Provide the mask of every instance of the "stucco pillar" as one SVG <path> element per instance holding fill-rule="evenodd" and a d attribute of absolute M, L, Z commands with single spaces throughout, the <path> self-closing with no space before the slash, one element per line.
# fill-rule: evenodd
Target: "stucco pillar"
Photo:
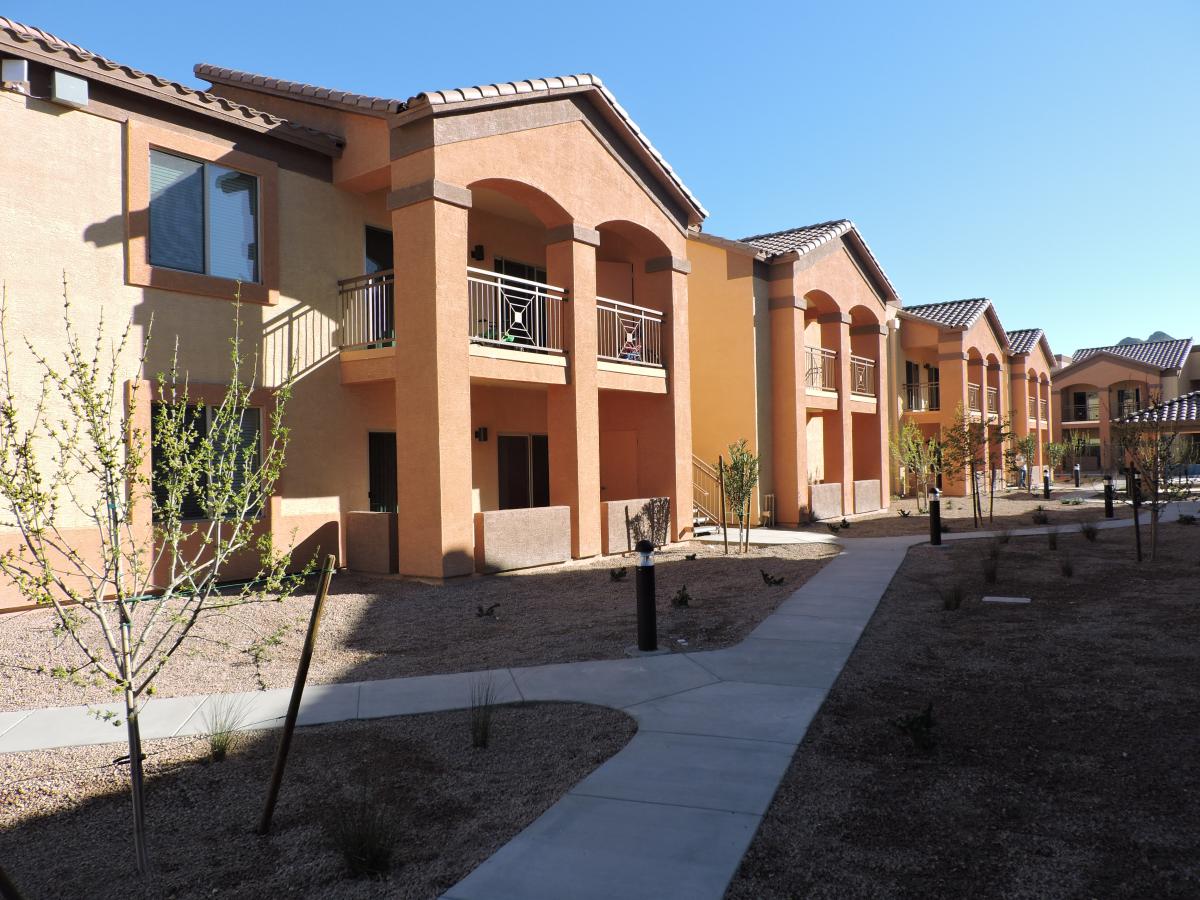
<path fill-rule="evenodd" d="M 994 423 L 989 421 L 988 428 L 988 454 L 990 470 L 987 477 L 991 478 L 995 469 L 1003 470 L 1003 448 L 996 440 L 996 436 L 1002 428 L 1004 420 L 1010 409 L 1010 402 L 1003 363 L 988 363 L 987 368 L 988 384 L 994 378 L 996 386 L 996 410 L 989 409 L 989 414 L 995 413 L 996 418 Z"/>
<path fill-rule="evenodd" d="M 563 317 L 565 346 L 569 361 L 568 384 L 550 386 L 547 396 L 547 410 L 550 492 L 550 505 L 570 507 L 572 556 L 579 559 L 600 554 L 600 472 L 597 370 L 596 249 L 599 244 L 599 232 L 574 225 L 567 227 L 567 235 L 546 245 L 547 281 L 567 291 Z"/>
<path fill-rule="evenodd" d="M 850 403 L 852 395 L 850 316 L 846 313 L 839 312 L 822 315 L 818 321 L 824 326 L 837 324 L 837 335 L 838 407 L 840 428 L 832 441 L 827 443 L 840 458 L 840 463 L 826 459 L 826 470 L 840 471 L 842 490 L 842 507 L 845 515 L 854 512 L 853 424 Z"/>
<path fill-rule="evenodd" d="M 879 434 L 880 482 L 880 509 L 888 509 L 890 500 L 891 470 L 892 457 L 890 443 L 890 413 L 891 397 L 888 387 L 888 370 L 889 327 L 885 323 L 878 328 L 876 364 L 876 397 Z"/>
<path fill-rule="evenodd" d="M 768 307 L 770 320 L 772 413 L 772 482 L 774 487 L 777 524 L 796 525 L 809 506 L 807 451 L 806 366 L 805 357 L 805 311 L 808 302 L 793 294 L 790 266 L 787 279 L 773 280 L 770 284 Z"/>
<path fill-rule="evenodd" d="M 969 369 L 967 354 L 961 350 L 961 344 L 951 344 L 939 342 L 940 405 L 939 426 L 943 432 L 948 431 L 953 425 L 959 406 L 969 415 L 967 392 Z M 965 480 L 962 476 L 956 477 L 945 475 L 943 479 L 943 488 L 949 493 L 961 496 L 965 491 Z"/>
<path fill-rule="evenodd" d="M 671 541 L 679 540 L 692 533 L 692 463 L 690 362 L 687 290 L 687 277 L 692 265 L 684 258 L 665 257 L 647 260 L 645 283 L 651 306 L 667 311 L 662 334 L 667 374 L 667 395 L 646 398 L 653 411 L 654 433 L 639 438 L 639 452 L 645 464 L 644 476 L 653 496 L 668 496 L 671 501 Z"/>
<path fill-rule="evenodd" d="M 435 181 L 395 190 L 389 197 L 394 243 L 396 344 L 395 348 L 398 532 L 400 573 L 444 578 L 474 571 L 467 283 L 467 226 L 470 191 Z"/>

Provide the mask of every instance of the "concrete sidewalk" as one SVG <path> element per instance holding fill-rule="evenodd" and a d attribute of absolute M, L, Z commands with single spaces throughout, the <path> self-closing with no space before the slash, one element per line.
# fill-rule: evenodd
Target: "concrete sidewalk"
<path fill-rule="evenodd" d="M 589 702 L 625 710 L 638 721 L 634 739 L 446 894 L 446 900 L 634 898 L 720 898 L 736 870 L 800 742 L 908 550 L 923 537 L 845 539 L 844 551 L 790 596 L 738 646 L 713 651 L 307 687 L 299 720 L 304 725 L 469 707 L 470 686 L 477 678 L 491 678 L 500 701 L 549 700 Z M 0 753 L 122 740 L 123 733 L 89 715 L 86 706 L 0 713 Z M 150 700 L 142 716 L 145 738 L 204 734 L 205 708 L 219 699 L 199 696 Z M 228 694 L 246 704 L 247 727 L 278 727 L 286 708 L 289 690 Z M 948 541 L 987 537 L 989 532 L 945 535 Z M 1127 527 L 1130 520 L 1113 520 L 1100 527 Z M 1015 534 L 1044 534 L 1044 528 L 1023 529 Z"/>

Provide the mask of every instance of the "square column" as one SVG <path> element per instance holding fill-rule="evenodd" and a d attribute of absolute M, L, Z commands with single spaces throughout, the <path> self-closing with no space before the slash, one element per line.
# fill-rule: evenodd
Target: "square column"
<path fill-rule="evenodd" d="M 846 313 L 839 312 L 822 315 L 818 320 L 823 330 L 836 325 L 837 348 L 838 394 L 839 427 L 826 445 L 841 461 L 826 459 L 826 470 L 840 471 L 841 475 L 843 515 L 848 515 L 854 512 L 853 423 L 850 405 L 852 394 L 850 316 Z"/>
<path fill-rule="evenodd" d="M 396 425 L 399 570 L 404 574 L 443 578 L 474 572 L 470 405 L 468 364 L 467 219 L 472 196 L 466 188 L 430 181 L 393 191 L 388 198 L 394 235 L 395 303 L 395 419 Z"/>
<path fill-rule="evenodd" d="M 598 231 L 573 224 L 550 230 L 546 250 L 548 283 L 565 289 L 564 326 L 565 347 L 569 362 L 569 384 L 549 386 L 547 398 L 550 504 L 570 507 L 572 557 L 579 559 L 600 554 L 600 488 L 599 405 L 597 369 L 596 250 L 600 240 Z"/>
<path fill-rule="evenodd" d="M 969 418 L 967 390 L 969 368 L 967 355 L 961 348 L 961 342 L 951 343 L 939 342 L 940 404 L 940 426 L 943 431 L 948 431 L 953 425 L 959 406 Z M 946 475 L 943 478 L 943 486 L 947 493 L 960 496 L 965 493 L 965 478 Z"/>
<path fill-rule="evenodd" d="M 770 284 L 768 305 L 770 317 L 772 409 L 772 480 L 775 496 L 777 524 L 794 525 L 800 522 L 801 512 L 809 507 L 807 452 L 807 420 L 805 364 L 805 312 L 808 302 L 793 294 L 790 268 L 786 280 L 773 280 Z"/>

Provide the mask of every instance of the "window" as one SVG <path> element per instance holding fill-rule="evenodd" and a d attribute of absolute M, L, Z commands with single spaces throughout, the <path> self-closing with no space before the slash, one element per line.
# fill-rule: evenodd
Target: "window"
<path fill-rule="evenodd" d="M 246 454 L 253 453 L 252 466 L 261 464 L 261 442 L 262 414 L 259 408 L 246 408 L 243 414 L 238 452 L 241 458 L 235 466 L 233 483 L 240 488 L 242 468 L 247 460 Z M 151 451 L 152 481 L 157 515 L 157 508 L 166 503 L 166 493 L 160 479 L 155 476 L 163 463 L 155 433 L 158 424 L 160 404 L 151 404 Z M 213 413 L 212 407 L 193 405 L 187 407 L 187 422 L 194 430 L 191 452 L 197 452 L 208 433 Z M 205 508 L 202 495 L 205 485 L 199 484 L 181 502 L 182 519 L 211 519 L 211 510 Z"/>
<path fill-rule="evenodd" d="M 153 266 L 255 283 L 259 281 L 259 194 L 257 177 L 218 164 L 151 149 L 149 176 L 149 263 Z"/>
<path fill-rule="evenodd" d="M 365 253 L 365 274 L 374 274 L 378 272 L 392 269 L 394 264 L 393 253 L 393 235 L 391 231 L 370 226 L 366 226 L 364 243 Z"/>

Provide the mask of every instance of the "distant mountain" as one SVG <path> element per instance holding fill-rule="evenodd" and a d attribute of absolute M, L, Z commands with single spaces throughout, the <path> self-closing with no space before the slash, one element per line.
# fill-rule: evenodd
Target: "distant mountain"
<path fill-rule="evenodd" d="M 1118 342 L 1117 346 L 1124 346 L 1148 342 L 1167 341 L 1175 339 L 1171 336 L 1163 331 L 1155 331 L 1144 340 L 1134 337 L 1125 337 Z"/>

